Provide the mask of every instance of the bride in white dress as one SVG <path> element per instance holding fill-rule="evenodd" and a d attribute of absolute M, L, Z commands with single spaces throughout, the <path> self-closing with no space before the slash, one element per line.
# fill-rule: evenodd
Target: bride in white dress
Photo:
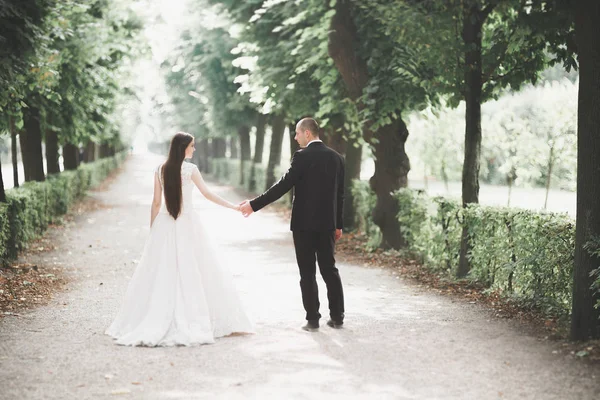
<path fill-rule="evenodd" d="M 138 265 L 128 287 L 124 301 L 115 319 L 106 332 L 122 345 L 165 346 L 214 343 L 215 338 L 237 333 L 253 333 L 253 325 L 245 312 L 232 282 L 232 277 L 219 262 L 214 250 L 210 246 L 207 233 L 198 214 L 193 210 L 192 191 L 195 185 L 208 200 L 225 207 L 239 211 L 239 206 L 230 203 L 210 191 L 196 166 L 190 163 L 184 162 L 184 158 L 190 158 L 195 150 L 193 135 L 179 132 L 172 138 L 167 161 L 155 171 L 150 233 Z"/>

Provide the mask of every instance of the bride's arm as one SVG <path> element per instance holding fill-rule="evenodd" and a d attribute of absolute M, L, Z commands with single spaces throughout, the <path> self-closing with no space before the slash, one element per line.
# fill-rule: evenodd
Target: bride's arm
<path fill-rule="evenodd" d="M 208 187 L 203 179 L 201 174 L 198 169 L 195 168 L 192 173 L 192 180 L 204 197 L 213 202 L 224 207 L 236 210 L 239 210 L 239 206 L 233 204 L 227 201 L 210 191 Z"/>
<path fill-rule="evenodd" d="M 162 187 L 159 178 L 158 172 L 155 172 L 154 177 L 154 192 L 153 199 L 151 207 L 151 221 L 150 226 L 152 227 L 154 221 L 160 209 L 162 200 Z"/>

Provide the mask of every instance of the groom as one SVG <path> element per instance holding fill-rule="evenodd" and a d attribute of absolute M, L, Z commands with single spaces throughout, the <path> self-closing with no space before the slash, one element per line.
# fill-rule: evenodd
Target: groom
<path fill-rule="evenodd" d="M 342 235 L 342 215 L 344 196 L 344 161 L 341 155 L 324 145 L 319 138 L 320 127 L 313 118 L 304 118 L 296 124 L 295 139 L 301 147 L 293 156 L 290 167 L 284 176 L 263 194 L 250 201 L 247 200 L 241 204 L 241 211 L 246 217 L 280 198 L 293 187 L 295 189 L 292 210 L 291 227 L 300 275 L 300 284 L 307 323 L 302 329 L 315 332 L 319 327 L 320 312 L 315 262 L 318 260 L 320 272 L 326 284 L 331 319 L 326 323 L 332 328 L 341 328 L 344 320 L 344 302 L 342 284 L 338 270 L 335 265 L 335 243 Z"/>

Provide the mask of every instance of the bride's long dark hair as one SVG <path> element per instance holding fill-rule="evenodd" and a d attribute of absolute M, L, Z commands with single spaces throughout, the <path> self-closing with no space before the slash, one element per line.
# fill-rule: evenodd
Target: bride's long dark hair
<path fill-rule="evenodd" d="M 182 194 L 181 168 L 185 157 L 185 151 L 194 138 L 191 134 L 184 132 L 177 132 L 171 140 L 168 158 L 162 168 L 162 176 L 166 206 L 169 213 L 176 220 L 181 212 Z"/>

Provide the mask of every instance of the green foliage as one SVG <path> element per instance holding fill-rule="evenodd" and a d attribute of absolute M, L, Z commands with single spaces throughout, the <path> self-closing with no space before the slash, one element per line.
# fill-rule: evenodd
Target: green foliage
<path fill-rule="evenodd" d="M 105 158 L 90 164 L 84 164 L 75 171 L 67 171 L 50 177 L 44 182 L 28 182 L 19 188 L 7 190 L 7 204 L 0 204 L 0 257 L 3 264 L 17 257 L 18 253 L 27 247 L 28 242 L 42 235 L 50 223 L 56 222 L 59 217 L 67 212 L 70 205 L 76 200 L 84 196 L 88 189 L 98 184 L 107 177 L 109 173 L 123 163 L 127 154 L 124 152 L 110 158 Z"/>
<path fill-rule="evenodd" d="M 130 93 L 125 82 L 127 66 L 144 49 L 138 38 L 142 27 L 140 21 L 129 7 L 131 0 L 6 0 L 0 2 L 0 40 L 12 44 L 0 50 L 0 109 L 14 116 L 19 126 L 23 107 L 35 107 L 41 111 L 42 132 L 48 129 L 57 132 L 61 143 L 70 142 L 76 144 L 90 140 L 115 145 L 119 143 L 121 120 L 116 115 L 118 106 Z M 0 120 L 0 133 L 6 125 L 6 117 Z"/>
<path fill-rule="evenodd" d="M 584 246 L 584 248 L 589 254 L 597 259 L 600 259 L 600 237 L 594 235 Z M 590 275 L 593 279 L 593 283 L 591 288 L 596 295 L 598 296 L 598 300 L 596 304 L 596 308 L 600 308 L 600 264 L 596 269 L 592 270 Z"/>
<path fill-rule="evenodd" d="M 572 290 L 572 275 L 574 259 L 575 227 L 573 221 L 565 215 L 540 213 L 522 210 L 493 207 L 469 206 L 465 212 L 465 223 L 468 227 L 472 249 L 470 256 L 474 268 L 471 272 L 472 278 L 485 284 L 492 289 L 497 289 L 525 300 L 551 315 L 569 315 Z"/>
<path fill-rule="evenodd" d="M 237 134 L 238 127 L 243 125 L 252 126 L 257 113 L 255 105 L 250 103 L 249 96 L 238 91 L 240 85 L 235 78 L 242 74 L 242 70 L 234 65 L 233 61 L 237 56 L 233 54 L 238 42 L 229 29 L 229 21 L 226 16 L 219 16 L 216 21 L 213 13 L 211 23 L 207 22 L 210 17 L 200 11 L 192 18 L 195 22 L 184 29 L 179 45 L 162 66 L 165 76 L 171 103 L 174 107 L 170 115 L 179 129 L 186 130 L 198 137 L 222 137 Z M 203 9 L 208 6 L 203 2 Z"/>
<path fill-rule="evenodd" d="M 408 242 L 408 248 L 426 267 L 453 277 L 458 264 L 462 226 L 467 226 L 472 249 L 469 255 L 472 266 L 469 278 L 485 285 L 491 291 L 498 291 L 516 300 L 540 310 L 549 315 L 564 317 L 570 313 L 572 290 L 572 274 L 574 258 L 575 228 L 572 220 L 566 215 L 497 207 L 485 207 L 473 203 L 464 209 L 460 202 L 439 198 L 430 198 L 420 191 L 401 189 L 394 194 L 400 205 L 398 217 L 404 236 Z M 371 227 L 370 215 L 374 207 L 374 197 L 365 182 L 355 182 L 354 187 L 359 227 L 362 232 L 368 232 L 371 241 L 376 240 L 380 234 Z"/>
<path fill-rule="evenodd" d="M 395 194 L 399 204 L 399 210 L 398 217 L 402 231 L 408 243 L 408 250 L 423 263 L 434 270 L 445 272 L 449 274 L 457 267 L 462 226 L 463 210 L 460 202 L 439 197 L 430 198 L 423 192 L 405 188 L 398 190 Z"/>
<path fill-rule="evenodd" d="M 482 182 L 505 185 L 512 179 L 512 184 L 521 187 L 546 186 L 549 172 L 551 187 L 574 191 L 576 163 L 577 85 L 566 78 L 558 82 L 549 82 L 543 85 L 526 87 L 522 92 L 507 93 L 497 100 L 490 101 L 482 106 L 482 162 L 480 175 Z M 407 142 L 407 152 L 411 158 L 411 163 L 419 175 L 433 176 L 442 181 L 460 181 L 462 172 L 462 156 L 464 145 L 464 104 L 455 110 L 444 109 L 438 111 L 430 109 L 420 113 L 413 113 L 408 123 L 409 129 L 413 134 Z"/>
<path fill-rule="evenodd" d="M 356 225 L 359 232 L 368 236 L 369 240 L 367 246 L 371 250 L 378 248 L 382 239 L 382 235 L 378 226 L 374 223 L 372 211 L 375 207 L 377 199 L 376 195 L 370 188 L 368 182 L 357 180 L 352 182 L 351 190 L 354 199 L 354 203 L 357 221 Z"/>
<path fill-rule="evenodd" d="M 0 263 L 0 268 L 4 262 L 7 258 L 7 247 L 9 239 L 11 235 L 11 231 L 10 226 L 8 215 L 8 205 L 4 203 L 0 203 L 0 260 L 3 260 Z"/>

